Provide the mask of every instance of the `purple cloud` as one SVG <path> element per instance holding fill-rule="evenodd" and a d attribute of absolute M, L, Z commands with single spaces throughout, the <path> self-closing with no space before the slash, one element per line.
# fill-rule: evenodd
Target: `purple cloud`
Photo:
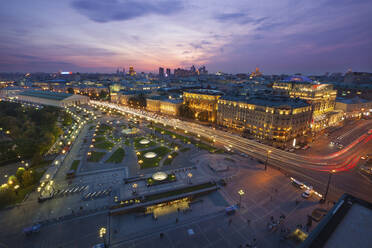
<path fill-rule="evenodd" d="M 114 0 L 76 0 L 72 2 L 72 7 L 76 10 L 83 15 L 96 22 L 103 23 L 114 21 L 124 21 L 133 19 L 151 14 L 160 15 L 169 15 L 180 11 L 183 7 L 180 1 L 176 0 L 174 1 L 170 0 L 152 1 L 147 2 L 143 1 L 123 0 L 124 1 Z"/>
<path fill-rule="evenodd" d="M 230 22 L 244 25 L 245 24 L 259 24 L 263 22 L 267 19 L 267 17 L 255 18 L 250 17 L 247 13 L 241 12 L 235 12 L 233 13 L 227 13 L 219 14 L 215 16 L 215 19 L 220 22 Z"/>

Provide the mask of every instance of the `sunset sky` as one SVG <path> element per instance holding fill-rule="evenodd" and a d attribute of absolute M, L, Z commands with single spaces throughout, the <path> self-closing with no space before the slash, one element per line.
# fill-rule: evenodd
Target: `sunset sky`
<path fill-rule="evenodd" d="M 210 72 L 220 71 L 233 73 L 253 71 L 257 65 L 265 73 L 287 73 L 322 74 L 326 72 L 344 72 L 350 68 L 354 71 L 372 71 L 372 5 L 370 0 L 319 0 L 315 1 L 297 0 L 262 0 L 258 1 L 244 0 L 213 1 L 207 0 L 153 0 L 149 1 L 123 0 L 3 0 L 0 4 L 0 71 L 42 72 L 54 72 L 60 70 L 78 72 L 114 72 L 118 66 L 127 68 L 132 64 L 137 71 L 156 71 L 159 66 L 174 68 L 195 65 L 205 65 Z"/>

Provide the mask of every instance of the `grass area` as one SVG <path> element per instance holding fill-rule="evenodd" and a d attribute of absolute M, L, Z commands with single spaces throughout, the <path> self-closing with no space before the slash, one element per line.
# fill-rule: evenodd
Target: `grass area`
<path fill-rule="evenodd" d="M 157 144 L 153 141 L 148 139 L 149 138 L 143 137 L 136 137 L 134 140 L 134 145 L 135 149 L 142 149 L 151 147 L 156 145 Z M 150 141 L 148 144 L 141 144 L 140 141 L 144 139 L 146 139 Z"/>
<path fill-rule="evenodd" d="M 104 136 L 103 136 L 97 136 L 94 138 L 96 143 L 102 142 L 107 140 L 106 139 Z"/>
<path fill-rule="evenodd" d="M 154 127 L 154 130 L 162 134 L 171 136 L 172 138 L 176 139 L 176 138 L 183 141 L 185 143 L 191 142 L 190 138 L 176 133 L 170 131 L 159 127 Z"/>
<path fill-rule="evenodd" d="M 112 142 L 108 141 L 103 141 L 105 142 L 96 143 L 94 146 L 95 148 L 109 150 L 113 148 L 114 144 Z"/>
<path fill-rule="evenodd" d="M 106 163 L 121 163 L 125 155 L 125 152 L 123 148 L 118 148 L 110 157 L 109 159 L 104 162 Z"/>
<path fill-rule="evenodd" d="M 74 160 L 71 165 L 70 170 L 72 170 L 76 171 L 80 162 L 80 160 Z"/>
<path fill-rule="evenodd" d="M 171 165 L 171 164 L 173 160 L 178 154 L 178 152 L 174 152 L 170 154 L 164 162 L 163 165 Z"/>
<path fill-rule="evenodd" d="M 149 195 L 145 197 L 145 201 L 151 201 L 159 199 L 173 196 L 191 192 L 215 186 L 215 183 L 214 183 L 208 182 L 210 183 L 206 183 L 192 186 L 185 188 L 175 190 L 166 192 L 158 193 L 151 195 Z"/>
<path fill-rule="evenodd" d="M 110 126 L 106 124 L 101 124 L 98 129 L 96 133 L 98 135 L 102 135 L 109 131 L 111 131 L 113 128 Z"/>
<path fill-rule="evenodd" d="M 91 162 L 99 162 L 106 153 L 104 152 L 99 152 L 94 151 L 90 153 L 92 154 L 88 157 L 88 161 Z"/>
<path fill-rule="evenodd" d="M 128 139 L 126 139 L 124 143 L 125 145 L 129 146 L 130 144 L 130 140 Z"/>
<path fill-rule="evenodd" d="M 159 166 L 159 163 L 162 158 L 170 152 L 170 151 L 167 147 L 161 146 L 153 149 L 149 149 L 144 151 L 141 151 L 139 155 L 137 155 L 139 164 L 140 164 L 141 169 L 148 168 L 156 167 Z M 157 154 L 158 155 L 154 158 L 145 158 L 144 154 L 145 155 L 148 152 L 153 152 Z M 142 164 L 141 162 L 142 160 Z"/>
<path fill-rule="evenodd" d="M 162 128 L 158 127 L 153 127 L 156 131 L 166 135 L 172 136 L 175 140 L 176 138 L 181 140 L 185 143 L 191 143 L 201 149 L 206 150 L 212 153 L 223 153 L 218 149 L 209 144 L 204 143 L 200 141 L 198 141 L 193 138 L 192 139 L 188 137 L 178 134 Z M 210 142 L 210 140 L 206 138 L 202 138 L 205 140 L 209 142 Z M 192 133 L 188 133 L 189 135 L 196 136 L 196 135 Z"/>

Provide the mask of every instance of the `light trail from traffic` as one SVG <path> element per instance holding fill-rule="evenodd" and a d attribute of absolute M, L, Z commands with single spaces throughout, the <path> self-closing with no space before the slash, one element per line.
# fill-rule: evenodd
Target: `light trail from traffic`
<path fill-rule="evenodd" d="M 237 135 L 194 123 L 166 117 L 159 116 L 155 114 L 141 110 L 137 110 L 124 106 L 119 106 L 115 104 L 103 102 L 91 101 L 92 104 L 103 107 L 115 109 L 121 112 L 133 115 L 171 127 L 184 130 L 214 140 L 216 144 L 229 145 L 238 151 L 249 155 L 263 161 L 266 159 L 268 150 L 270 152 L 270 162 L 275 161 L 286 164 L 283 166 L 292 166 L 309 169 L 317 171 L 329 171 L 333 170 L 340 171 L 345 171 L 354 168 L 360 159 L 360 148 L 372 139 L 372 135 L 364 134 L 343 149 L 331 154 L 323 156 L 308 156 L 300 155 L 281 150 L 252 140 L 247 139 Z"/>

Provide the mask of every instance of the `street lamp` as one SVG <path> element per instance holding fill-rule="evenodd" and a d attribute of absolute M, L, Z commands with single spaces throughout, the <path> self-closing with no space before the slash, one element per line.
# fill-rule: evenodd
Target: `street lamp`
<path fill-rule="evenodd" d="M 191 180 L 192 176 L 193 176 L 191 172 L 187 174 L 187 177 L 189 178 L 189 182 L 191 185 Z"/>
<path fill-rule="evenodd" d="M 265 164 L 265 172 L 267 170 L 267 166 L 269 158 L 269 156 L 272 151 L 270 150 L 267 151 L 267 156 Z"/>
<path fill-rule="evenodd" d="M 323 203 L 326 202 L 326 200 L 328 193 L 330 183 L 332 175 L 337 171 L 335 170 L 331 170 L 329 173 L 328 181 L 325 194 L 324 193 L 324 198 L 323 198 L 319 201 Z"/>
<path fill-rule="evenodd" d="M 238 191 L 239 197 L 239 208 L 241 205 L 241 200 L 242 196 L 246 193 L 241 189 Z"/>
<path fill-rule="evenodd" d="M 106 241 L 105 237 L 106 233 L 106 229 L 107 228 L 104 227 L 100 228 L 99 233 L 99 237 L 103 239 L 104 245 L 104 247 L 108 247 L 106 245 Z"/>
<path fill-rule="evenodd" d="M 136 189 L 138 188 L 138 184 L 136 183 L 135 182 L 132 186 L 133 190 L 133 194 L 136 194 Z"/>

